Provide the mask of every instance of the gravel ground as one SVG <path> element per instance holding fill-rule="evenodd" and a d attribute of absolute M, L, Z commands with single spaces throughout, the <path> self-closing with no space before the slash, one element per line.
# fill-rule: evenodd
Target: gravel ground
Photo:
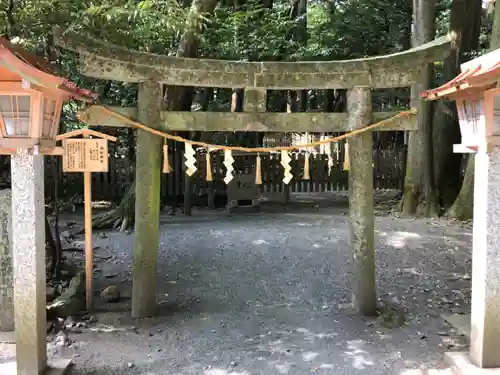
<path fill-rule="evenodd" d="M 346 208 L 330 208 L 324 209 L 308 209 L 289 212 L 272 212 L 228 217 L 223 214 L 200 213 L 191 218 L 179 217 L 162 217 L 158 279 L 160 307 L 158 317 L 134 321 L 128 315 L 131 284 L 130 268 L 134 234 L 115 232 L 94 236 L 96 259 L 112 259 L 96 264 L 96 299 L 104 286 L 114 284 L 121 289 L 125 301 L 113 304 L 99 304 L 98 323 L 70 336 L 74 343 L 69 347 L 50 346 L 57 355 L 74 355 L 75 363 L 74 374 L 164 374 L 247 375 L 264 374 L 399 375 L 450 374 L 442 362 L 442 353 L 451 350 L 464 350 L 462 341 L 438 316 L 443 311 L 468 312 L 470 295 L 470 261 L 471 231 L 442 220 L 403 219 L 391 216 L 376 217 L 377 280 L 379 297 L 408 310 L 404 327 L 390 329 L 382 327 L 376 319 L 363 318 L 346 307 L 350 299 L 351 257 L 349 250 L 349 224 Z"/>

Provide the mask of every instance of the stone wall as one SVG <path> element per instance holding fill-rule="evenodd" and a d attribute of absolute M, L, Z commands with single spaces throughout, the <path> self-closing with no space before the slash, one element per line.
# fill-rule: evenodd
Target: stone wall
<path fill-rule="evenodd" d="M 12 217 L 11 197 L 11 193 L 10 189 L 0 190 L 0 331 L 14 331 L 14 316 L 13 293 L 13 279 L 12 248 L 11 244 L 12 228 L 11 215 Z"/>

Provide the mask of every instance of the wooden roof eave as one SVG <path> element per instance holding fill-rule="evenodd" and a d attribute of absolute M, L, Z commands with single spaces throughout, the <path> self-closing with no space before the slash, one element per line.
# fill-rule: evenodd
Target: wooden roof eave
<path fill-rule="evenodd" d="M 472 76 L 480 70 L 481 66 L 479 65 L 472 69 L 468 69 L 462 72 L 454 78 L 439 87 L 422 92 L 420 95 L 423 98 L 430 101 L 439 99 L 448 95 L 467 88 L 468 86 L 468 78 Z"/>
<path fill-rule="evenodd" d="M 70 97 L 74 97 L 83 101 L 90 102 L 95 99 L 96 95 L 87 90 L 80 89 L 75 85 L 68 85 L 68 81 L 65 79 L 46 72 L 39 69 L 20 58 L 10 49 L 0 44 L 0 63 L 6 67 L 7 69 L 20 76 L 20 77 L 40 86 L 63 91 Z"/>
<path fill-rule="evenodd" d="M 452 87 L 446 90 L 441 91 L 428 96 L 423 96 L 424 100 L 429 101 L 433 101 L 441 99 L 453 100 L 462 99 L 468 99 L 473 100 L 479 96 L 487 90 L 491 88 L 490 86 L 494 84 L 493 82 L 488 84 L 483 83 L 480 85 L 471 85 L 467 83 L 459 86 Z"/>
<path fill-rule="evenodd" d="M 421 93 L 421 97 L 429 101 L 445 98 L 454 100 L 459 97 L 469 97 L 471 98 L 479 95 L 484 91 L 488 90 L 500 80 L 500 61 L 486 71 L 480 74 L 474 74 L 481 70 L 479 65 L 473 71 L 463 72 L 453 80 L 443 85 L 438 88 Z M 453 84 L 454 81 L 460 84 Z"/>
<path fill-rule="evenodd" d="M 11 51 L 4 47 L 0 47 L 0 58 L 9 69 L 14 72 L 18 74 L 22 77 L 33 81 L 41 86 L 52 88 L 58 87 L 62 82 L 61 78 L 51 75 L 39 70 L 16 57 Z"/>
<path fill-rule="evenodd" d="M 500 81 L 500 65 L 482 74 L 475 76 L 471 77 L 467 80 L 470 85 L 475 87 L 480 86 L 486 86 L 492 83 L 496 83 L 496 82 Z"/>
<path fill-rule="evenodd" d="M 457 94 L 459 92 L 463 92 L 463 91 L 468 89 L 470 85 L 466 84 L 450 86 L 443 87 L 439 90 L 434 90 L 431 92 L 425 92 L 421 94 L 422 98 L 428 101 L 433 101 L 449 97 L 449 96 Z"/>
<path fill-rule="evenodd" d="M 481 86 L 470 86 L 465 89 L 457 91 L 449 94 L 441 98 L 449 100 L 460 100 L 458 99 L 465 100 L 474 101 L 483 96 L 484 92 L 489 89 L 489 87 Z"/>

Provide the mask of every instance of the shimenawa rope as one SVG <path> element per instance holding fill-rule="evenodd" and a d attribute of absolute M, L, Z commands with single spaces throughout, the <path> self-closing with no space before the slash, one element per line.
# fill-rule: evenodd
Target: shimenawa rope
<path fill-rule="evenodd" d="M 339 136 L 333 137 L 309 143 L 290 146 L 274 147 L 262 147 L 250 148 L 238 146 L 232 146 L 218 145 L 197 141 L 190 140 L 151 128 L 143 124 L 102 105 L 92 106 L 115 117 L 137 129 L 140 129 L 164 138 L 193 145 L 204 147 L 215 152 L 215 149 L 237 151 L 252 153 L 269 152 L 286 150 L 288 151 L 303 148 L 311 148 L 318 145 L 333 143 L 370 131 L 382 126 L 390 124 L 395 120 L 402 117 L 409 117 L 416 114 L 416 110 L 412 109 L 407 111 L 403 111 L 390 118 L 378 122 L 359 129 L 354 130 Z"/>

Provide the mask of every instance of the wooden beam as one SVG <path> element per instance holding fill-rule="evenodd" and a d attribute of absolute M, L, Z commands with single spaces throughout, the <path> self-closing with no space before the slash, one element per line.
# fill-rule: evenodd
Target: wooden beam
<path fill-rule="evenodd" d="M 41 139 L 37 138 L 19 137 L 6 137 L 4 138 L 0 137 L 0 148 L 7 149 L 29 148 L 33 148 L 35 146 L 39 146 L 45 148 L 49 148 L 56 147 L 56 141 L 54 140 Z"/>
<path fill-rule="evenodd" d="M 261 88 L 281 90 L 290 89 L 327 89 L 350 88 L 357 86 L 365 86 L 375 88 L 404 87 L 413 83 L 418 76 L 421 67 L 428 63 L 442 60 L 448 56 L 454 44 L 455 35 L 451 34 L 437 39 L 422 46 L 393 54 L 359 59 L 335 61 L 287 62 L 256 62 L 185 58 L 147 53 L 131 50 L 67 30 L 63 31 L 56 27 L 54 31 L 55 42 L 58 46 L 80 53 L 80 71 L 85 75 L 96 78 L 117 80 L 127 82 L 141 82 L 147 80 L 153 80 L 164 84 L 202 87 L 251 88 Z"/>
<path fill-rule="evenodd" d="M 118 139 L 116 137 L 108 135 L 104 133 L 99 132 L 89 129 L 83 128 L 85 129 L 79 129 L 65 133 L 56 136 L 56 140 L 59 141 L 79 136 L 93 136 L 97 138 L 105 139 L 112 142 L 114 142 Z"/>
<path fill-rule="evenodd" d="M 171 132 L 178 131 L 250 131 L 273 132 L 345 132 L 350 131 L 347 113 L 326 113 L 322 112 L 286 113 L 215 112 L 177 112 L 163 111 L 161 115 L 162 121 L 162 126 L 160 130 Z M 107 114 L 95 107 L 89 107 L 80 117 L 92 126 L 130 127 L 114 117 Z M 378 131 L 387 131 L 400 130 L 411 131 L 417 129 L 415 116 L 396 118 L 392 123 L 380 127 Z M 133 119 L 137 119 L 137 109 L 130 107 L 111 107 L 111 109 Z M 378 122 L 394 116 L 399 112 L 377 112 L 373 114 L 372 122 Z"/>

